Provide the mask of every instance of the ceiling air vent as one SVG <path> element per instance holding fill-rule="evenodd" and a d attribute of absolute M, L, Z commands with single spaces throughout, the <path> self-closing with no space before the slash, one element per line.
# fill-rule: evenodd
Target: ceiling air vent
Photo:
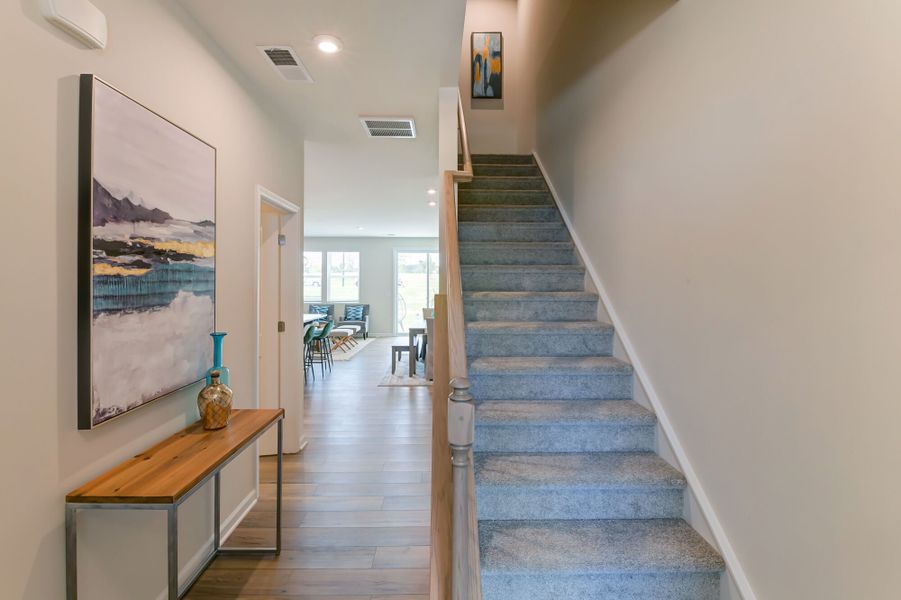
<path fill-rule="evenodd" d="M 360 120 L 369 137 L 388 138 L 416 138 L 415 121 L 411 118 L 380 117 L 361 117 Z"/>
<path fill-rule="evenodd" d="M 292 47 L 288 46 L 257 46 L 269 62 L 284 79 L 296 82 L 313 82 L 312 78 Z"/>

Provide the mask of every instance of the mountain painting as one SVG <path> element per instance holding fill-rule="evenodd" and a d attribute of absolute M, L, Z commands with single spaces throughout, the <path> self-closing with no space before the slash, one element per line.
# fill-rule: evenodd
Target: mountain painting
<path fill-rule="evenodd" d="M 90 429 L 202 379 L 213 359 L 209 335 L 215 325 L 215 235 L 216 149 L 109 86 L 92 75 L 81 76 L 80 154 L 79 159 L 80 244 L 79 263 L 79 429 Z"/>

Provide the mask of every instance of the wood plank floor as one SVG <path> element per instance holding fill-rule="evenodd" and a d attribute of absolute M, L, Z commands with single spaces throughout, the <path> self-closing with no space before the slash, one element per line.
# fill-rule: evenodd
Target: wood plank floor
<path fill-rule="evenodd" d="M 189 600 L 427 600 L 428 592 L 431 407 L 427 387 L 376 387 L 390 367 L 390 344 L 404 343 L 388 337 L 375 340 L 350 361 L 335 363 L 332 372 L 308 382 L 305 388 L 305 434 L 310 443 L 301 455 L 287 456 L 284 465 L 283 552 L 278 558 L 219 557 L 188 593 Z M 275 460 L 265 457 L 261 461 L 261 498 L 225 545 L 248 546 L 273 544 Z"/>

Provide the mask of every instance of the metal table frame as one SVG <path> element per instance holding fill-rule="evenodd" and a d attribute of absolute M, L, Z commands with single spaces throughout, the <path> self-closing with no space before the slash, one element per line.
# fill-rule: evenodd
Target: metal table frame
<path fill-rule="evenodd" d="M 77 511 L 97 509 L 104 510 L 165 510 L 167 514 L 168 600 L 178 600 L 183 597 L 217 556 L 227 554 L 256 555 L 279 555 L 281 551 L 282 498 L 283 478 L 283 414 L 232 453 L 230 457 L 173 503 L 162 504 L 146 503 L 66 503 L 65 527 L 66 537 L 66 600 L 77 600 Z M 221 546 L 221 497 L 220 471 L 248 447 L 254 443 L 277 422 L 277 449 L 276 534 L 275 547 L 245 548 L 231 547 L 225 548 Z M 211 479 L 213 480 L 214 498 L 214 540 L 213 549 L 195 573 L 191 575 L 183 586 L 179 587 L 178 576 L 178 507 Z"/>

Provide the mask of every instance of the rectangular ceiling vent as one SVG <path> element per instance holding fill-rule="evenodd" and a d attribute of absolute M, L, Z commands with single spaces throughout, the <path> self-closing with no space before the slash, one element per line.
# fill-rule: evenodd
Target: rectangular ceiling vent
<path fill-rule="evenodd" d="M 369 137 L 386 138 L 404 138 L 411 139 L 416 137 L 415 121 L 411 118 L 383 117 L 361 117 L 360 119 L 364 129 L 367 133 Z"/>
<path fill-rule="evenodd" d="M 267 60 L 285 80 L 296 82 L 300 82 L 313 83 L 312 78 L 292 47 L 288 46 L 279 46 L 267 45 L 265 46 L 257 46 Z"/>

